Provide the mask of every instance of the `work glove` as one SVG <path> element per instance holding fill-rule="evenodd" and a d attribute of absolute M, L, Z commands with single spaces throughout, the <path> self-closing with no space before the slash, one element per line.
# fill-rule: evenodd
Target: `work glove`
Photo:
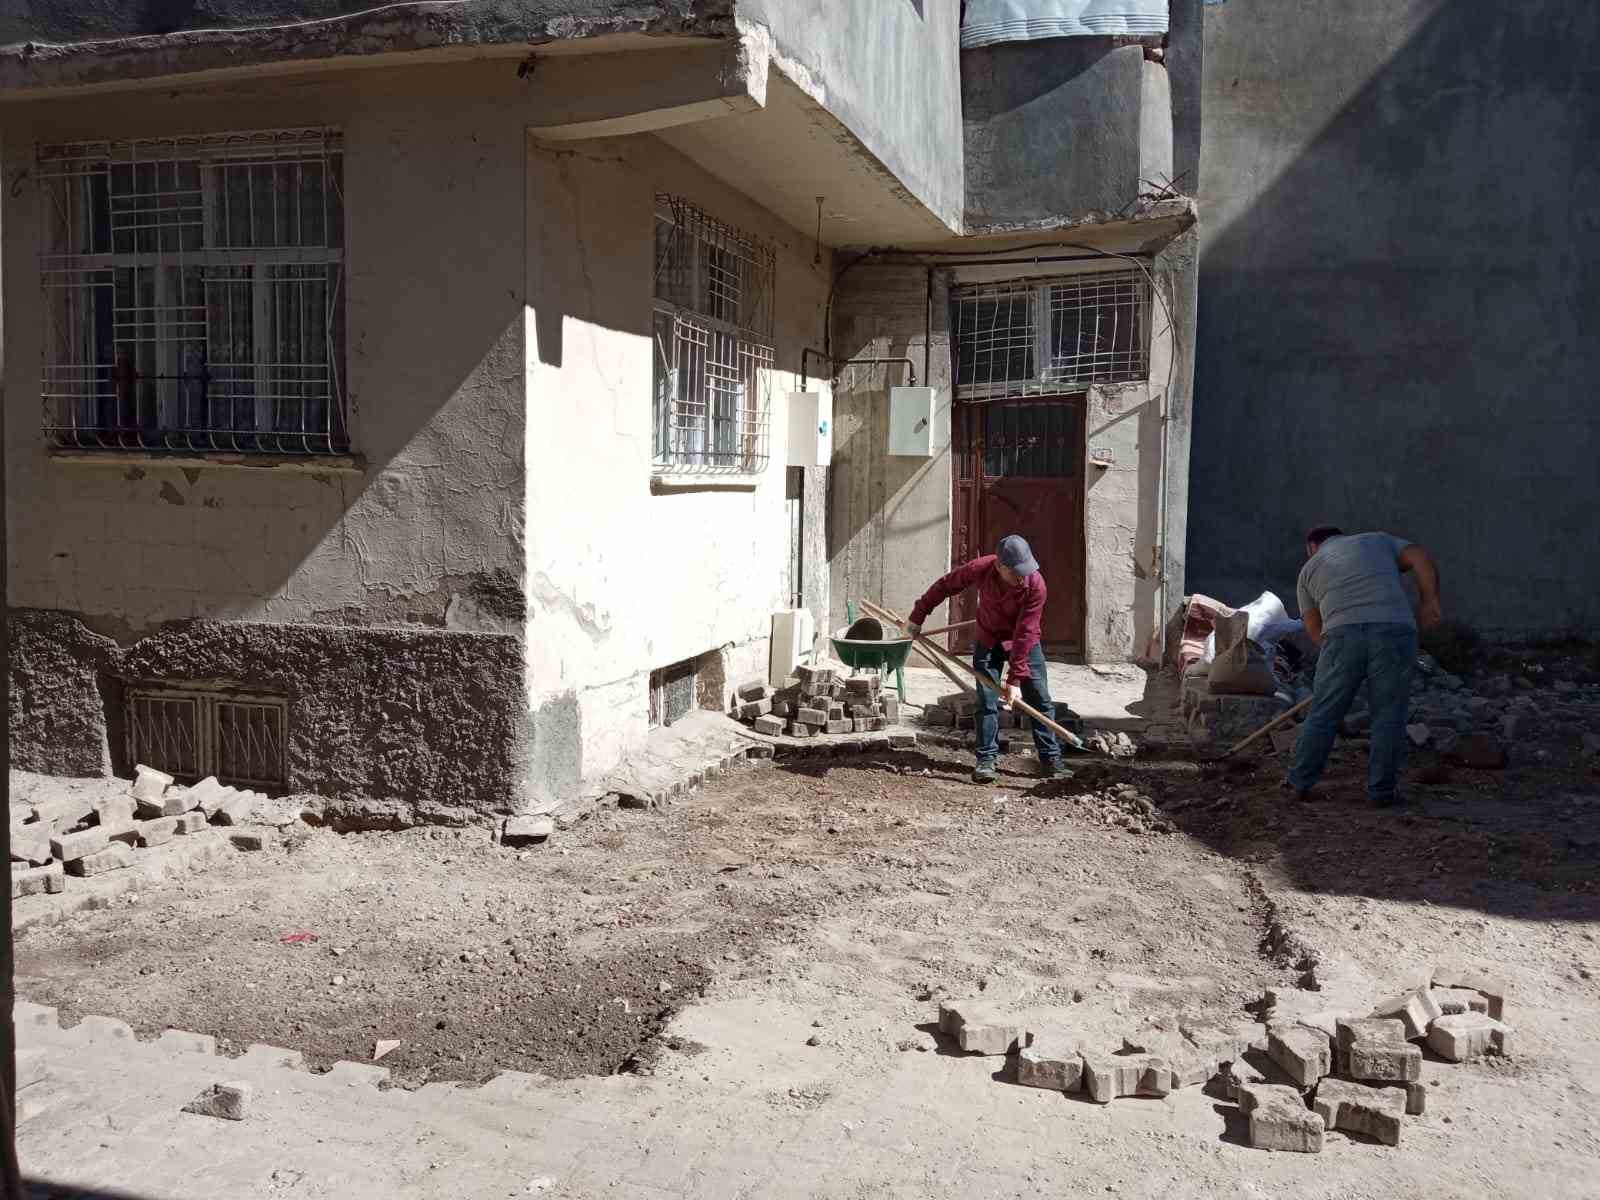
<path fill-rule="evenodd" d="M 922 627 L 919 623 L 912 622 L 907 624 L 903 627 L 908 636 L 915 637 L 920 635 Z"/>

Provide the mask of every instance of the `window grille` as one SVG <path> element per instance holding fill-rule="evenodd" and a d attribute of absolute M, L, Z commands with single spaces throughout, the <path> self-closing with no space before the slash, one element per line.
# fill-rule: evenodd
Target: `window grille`
<path fill-rule="evenodd" d="M 698 676 L 696 660 L 687 660 L 652 672 L 649 679 L 649 723 L 651 727 L 664 727 L 672 725 L 695 709 Z"/>
<path fill-rule="evenodd" d="M 1142 271 L 1063 276 L 1049 281 L 1028 281 L 960 288 L 954 295 L 958 396 L 965 398 L 985 398 L 1054 392 L 1099 383 L 1142 379 L 1148 375 L 1150 285 Z"/>
<path fill-rule="evenodd" d="M 292 454 L 337 454 L 349 449 L 344 381 L 342 140 L 337 131 L 312 129 L 41 146 L 37 159 L 48 241 L 41 268 L 48 328 L 43 375 L 44 427 L 54 445 L 79 449 Z"/>
<path fill-rule="evenodd" d="M 162 770 L 190 784 L 211 774 L 229 785 L 275 788 L 287 787 L 286 743 L 287 703 L 283 698 L 234 695 L 200 690 L 164 688 L 130 688 L 127 694 L 127 732 L 130 760 Z"/>
<path fill-rule="evenodd" d="M 769 454 L 775 251 L 742 233 L 720 223 L 678 198 L 657 197 L 654 285 L 654 459 L 658 470 L 752 474 L 765 468 Z"/>

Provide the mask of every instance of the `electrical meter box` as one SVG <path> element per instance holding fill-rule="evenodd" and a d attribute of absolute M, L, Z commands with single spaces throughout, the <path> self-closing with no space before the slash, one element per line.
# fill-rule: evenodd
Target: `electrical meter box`
<path fill-rule="evenodd" d="M 928 387 L 892 387 L 889 394 L 888 455 L 930 458 L 933 452 L 933 428 L 935 389 Z"/>
<path fill-rule="evenodd" d="M 825 388 L 820 390 L 790 393 L 787 398 L 788 420 L 788 456 L 787 465 L 795 467 L 812 467 L 829 466 L 831 459 L 832 435 L 832 417 L 831 390 Z"/>

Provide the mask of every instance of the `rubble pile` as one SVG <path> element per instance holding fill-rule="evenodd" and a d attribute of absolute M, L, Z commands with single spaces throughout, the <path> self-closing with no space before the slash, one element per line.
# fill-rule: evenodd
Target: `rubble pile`
<path fill-rule="evenodd" d="M 1548 674 L 1533 663 L 1520 673 L 1494 673 L 1470 682 L 1445 670 L 1426 652 L 1418 657 L 1410 702 L 1408 736 L 1415 747 L 1426 747 L 1459 765 L 1492 769 L 1507 766 L 1512 749 L 1528 745 L 1537 756 L 1542 744 L 1552 750 L 1576 751 L 1580 758 L 1600 767 L 1600 685 L 1544 678 Z M 1347 732 L 1360 733 L 1370 724 L 1370 717 L 1359 706 L 1347 721 Z"/>
<path fill-rule="evenodd" d="M 895 694 L 883 690 L 880 677 L 874 674 L 839 678 L 833 669 L 801 665 L 784 687 L 774 689 L 757 680 L 737 688 L 732 715 L 763 735 L 808 738 L 819 735 L 882 732 L 900 723 L 900 701 Z M 899 733 L 890 735 L 890 745 L 901 749 L 915 744 L 915 734 Z"/>
<path fill-rule="evenodd" d="M 213 825 L 236 826 L 250 818 L 265 797 L 222 785 L 212 776 L 191 787 L 176 786 L 172 776 L 140 764 L 127 794 L 98 800 L 83 797 L 56 797 L 30 806 L 26 819 L 11 825 L 12 899 L 28 895 L 65 892 L 68 877 L 89 877 L 134 865 L 136 848 L 158 846 Z"/>
<path fill-rule="evenodd" d="M 1311 1007 L 1332 1002 L 1326 993 L 1302 992 L 1280 998 L 1270 991 L 1258 1006 L 1260 1020 L 1229 1027 L 1184 1022 L 1141 1030 L 1117 1047 L 1089 1045 L 1066 1028 L 1037 1028 L 986 1001 L 951 1001 L 939 1005 L 939 1029 L 967 1053 L 1017 1056 L 1016 1081 L 1023 1085 L 1064 1092 L 1082 1092 L 1099 1104 L 1130 1096 L 1164 1096 L 1177 1089 L 1217 1082 L 1248 1120 L 1250 1145 L 1262 1149 L 1320 1153 L 1327 1130 L 1362 1134 L 1388 1145 L 1398 1144 L 1406 1117 L 1424 1113 L 1421 1042 L 1449 1063 L 1508 1053 L 1512 1029 L 1503 1021 L 1507 987 L 1496 978 L 1473 967 L 1437 966 L 1414 986 L 1366 1011 Z"/>

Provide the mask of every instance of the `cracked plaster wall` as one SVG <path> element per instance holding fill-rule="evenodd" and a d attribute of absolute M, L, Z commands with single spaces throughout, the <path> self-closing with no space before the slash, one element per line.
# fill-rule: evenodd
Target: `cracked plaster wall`
<path fill-rule="evenodd" d="M 527 596 L 529 613 L 527 649 L 534 792 L 557 795 L 591 787 L 643 746 L 648 733 L 649 671 L 723 649 L 728 684 L 765 673 L 772 612 L 785 605 L 789 526 L 786 515 L 787 393 L 799 373 L 801 347 L 818 343 L 832 260 L 806 237 L 651 136 L 550 148 L 531 141 L 527 150 L 528 244 Z M 659 192 L 681 195 L 713 216 L 772 243 L 776 249 L 776 369 L 771 398 L 771 460 L 749 490 L 702 489 L 660 494 L 652 491 L 652 305 L 654 197 Z M 808 506 L 807 521 L 820 522 L 823 514 Z"/>

